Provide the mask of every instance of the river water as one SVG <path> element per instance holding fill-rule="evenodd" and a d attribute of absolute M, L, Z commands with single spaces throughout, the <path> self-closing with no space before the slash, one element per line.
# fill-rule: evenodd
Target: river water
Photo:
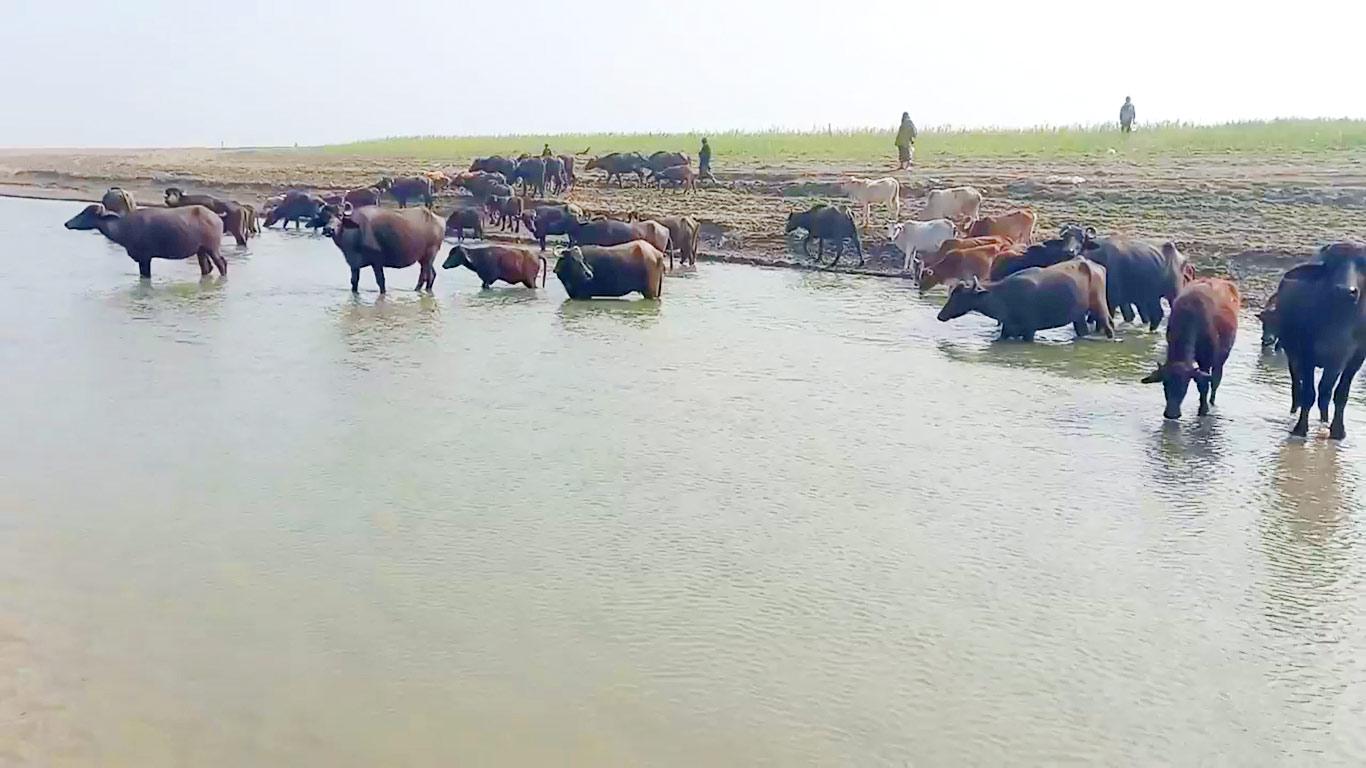
<path fill-rule="evenodd" d="M 1283 362 L 1259 354 L 1257 322 L 1247 315 L 1214 415 L 1163 423 L 1161 387 L 1137 384 L 1161 350 L 1160 336 L 1124 327 L 1118 341 L 1073 341 L 1065 328 L 1032 345 L 994 342 L 990 320 L 935 321 L 942 293 L 923 300 L 903 281 L 710 264 L 667 279 L 663 302 L 567 302 L 561 288 L 480 290 L 471 272 L 439 272 L 435 296 L 415 296 L 416 269 L 389 273 L 395 292 L 380 300 L 368 272 L 353 299 L 341 257 L 325 239 L 270 231 L 244 251 L 227 244 L 229 278 L 201 280 L 193 262 L 155 262 L 150 284 L 116 245 L 60 226 L 79 204 L 0 200 L 0 382 L 0 765 L 766 765 L 771 764 L 1358 764 L 1366 760 L 1365 405 L 1348 416 L 1349 441 L 1291 441 Z"/>

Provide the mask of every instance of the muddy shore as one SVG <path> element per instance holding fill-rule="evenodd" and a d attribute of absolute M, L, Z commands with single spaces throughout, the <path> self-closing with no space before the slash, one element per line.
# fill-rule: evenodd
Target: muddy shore
<path fill-rule="evenodd" d="M 1366 212 L 1366 157 L 1344 152 L 1282 157 L 1214 154 L 1139 160 L 1118 156 L 1067 159 L 935 158 L 908 172 L 894 173 L 903 183 L 903 217 L 914 214 L 929 189 L 970 183 L 984 193 L 987 214 L 1028 206 L 1038 214 L 1041 233 L 1069 222 L 1089 223 L 1102 232 L 1174 240 L 1204 274 L 1232 274 L 1253 297 L 1264 293 L 1278 272 L 1329 240 L 1362 237 L 1360 219 Z M 287 188 L 341 189 L 372 183 L 381 176 L 466 168 L 470 158 L 453 157 L 441 164 L 402 158 L 340 156 L 312 150 L 169 150 L 0 150 L 0 195 L 94 201 L 112 184 L 130 190 L 140 202 L 157 203 L 168 185 L 257 203 Z M 781 232 L 787 214 L 821 200 L 834 202 L 843 175 L 892 175 L 890 167 L 867 164 L 789 161 L 729 167 L 722 153 L 715 163 L 720 184 L 689 194 L 668 190 L 605 187 L 597 174 L 583 174 L 567 198 L 593 212 L 687 214 L 703 222 L 703 258 L 760 265 L 812 268 Z M 875 210 L 875 226 L 865 234 L 866 268 L 841 267 L 849 271 L 891 277 L 900 276 L 901 256 L 886 242 L 881 230 L 891 215 Z M 468 203 L 450 192 L 438 198 L 438 212 Z"/>

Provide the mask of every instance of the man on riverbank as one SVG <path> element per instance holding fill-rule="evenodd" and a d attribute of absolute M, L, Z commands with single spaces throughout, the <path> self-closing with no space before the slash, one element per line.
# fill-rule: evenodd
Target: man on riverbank
<path fill-rule="evenodd" d="M 1126 96 L 1125 101 L 1120 110 L 1120 123 L 1122 133 L 1128 134 L 1131 133 L 1133 124 L 1136 118 L 1136 109 L 1132 102 L 1130 97 Z"/>
<path fill-rule="evenodd" d="M 916 128 L 909 116 L 908 112 L 903 112 L 899 128 L 894 142 L 898 152 L 899 170 L 905 170 L 910 167 L 913 155 L 913 146 L 917 133 Z"/>
<path fill-rule="evenodd" d="M 711 171 L 710 164 L 712 151 L 707 138 L 703 137 L 701 141 L 701 146 L 698 153 L 699 163 L 699 180 L 704 181 L 709 180 L 715 184 L 716 180 Z"/>

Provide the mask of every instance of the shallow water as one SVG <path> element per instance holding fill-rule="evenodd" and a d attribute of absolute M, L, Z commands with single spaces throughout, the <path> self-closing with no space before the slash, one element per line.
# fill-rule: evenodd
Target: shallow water
<path fill-rule="evenodd" d="M 1366 760 L 1366 606 L 1362 467 L 1366 405 L 1348 413 L 1348 442 L 1290 441 L 1283 362 L 1259 355 L 1256 319 L 1247 316 L 1213 417 L 1163 424 L 1160 387 L 1137 385 L 1161 349 L 1160 336 L 1124 327 L 1120 341 L 1070 341 L 1070 330 L 1048 331 L 1042 344 L 994 343 L 989 320 L 935 321 L 936 303 L 900 281 L 707 264 L 667 280 L 664 301 L 567 303 L 561 288 L 480 290 L 471 272 L 440 271 L 433 298 L 414 295 L 415 268 L 389 274 L 393 294 L 380 300 L 367 273 L 358 300 L 330 241 L 271 231 L 244 252 L 228 244 L 229 278 L 200 281 L 193 262 L 155 262 L 149 285 L 120 250 L 97 235 L 61 229 L 78 204 L 1 200 L 0 317 L 0 763 L 138 765 L 769 764 L 1360 764 Z"/>

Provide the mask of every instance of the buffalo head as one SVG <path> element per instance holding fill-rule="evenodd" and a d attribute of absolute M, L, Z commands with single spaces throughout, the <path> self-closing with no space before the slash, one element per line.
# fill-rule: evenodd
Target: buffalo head
<path fill-rule="evenodd" d="M 580 248 L 576 246 L 561 251 L 554 270 L 557 277 L 571 294 L 578 288 L 592 282 L 594 275 L 592 267 L 588 265 Z"/>
<path fill-rule="evenodd" d="M 394 183 L 394 178 L 387 176 L 380 179 L 374 186 L 375 189 L 381 192 L 386 191 L 392 188 Z"/>
<path fill-rule="evenodd" d="M 1180 419 L 1181 413 L 1180 408 L 1192 380 L 1208 381 L 1211 377 L 1211 373 L 1200 369 L 1193 361 L 1175 361 L 1161 364 L 1152 372 L 1140 381 L 1146 384 L 1163 383 L 1166 403 L 1164 411 L 1164 418 L 1170 420 Z"/>
<path fill-rule="evenodd" d="M 808 212 L 791 212 L 787 218 L 784 233 L 790 233 L 799 228 L 807 228 L 807 221 L 809 214 Z"/>
<path fill-rule="evenodd" d="M 460 245 L 456 245 L 450 251 L 448 257 L 443 263 L 443 269 L 451 269 L 466 266 L 473 268 L 469 250 Z"/>
<path fill-rule="evenodd" d="M 173 187 L 165 189 L 164 197 L 166 205 L 171 206 L 176 206 L 180 201 L 184 193 L 180 188 Z"/>
<path fill-rule="evenodd" d="M 942 323 L 962 316 L 977 309 L 981 300 L 989 291 L 975 276 L 969 283 L 960 282 L 951 289 L 948 300 L 937 316 Z"/>
<path fill-rule="evenodd" d="M 120 214 L 108 210 L 101 204 L 91 204 L 64 224 L 65 228 L 71 230 L 93 230 L 98 228 L 98 222 L 102 220 L 118 219 Z"/>

